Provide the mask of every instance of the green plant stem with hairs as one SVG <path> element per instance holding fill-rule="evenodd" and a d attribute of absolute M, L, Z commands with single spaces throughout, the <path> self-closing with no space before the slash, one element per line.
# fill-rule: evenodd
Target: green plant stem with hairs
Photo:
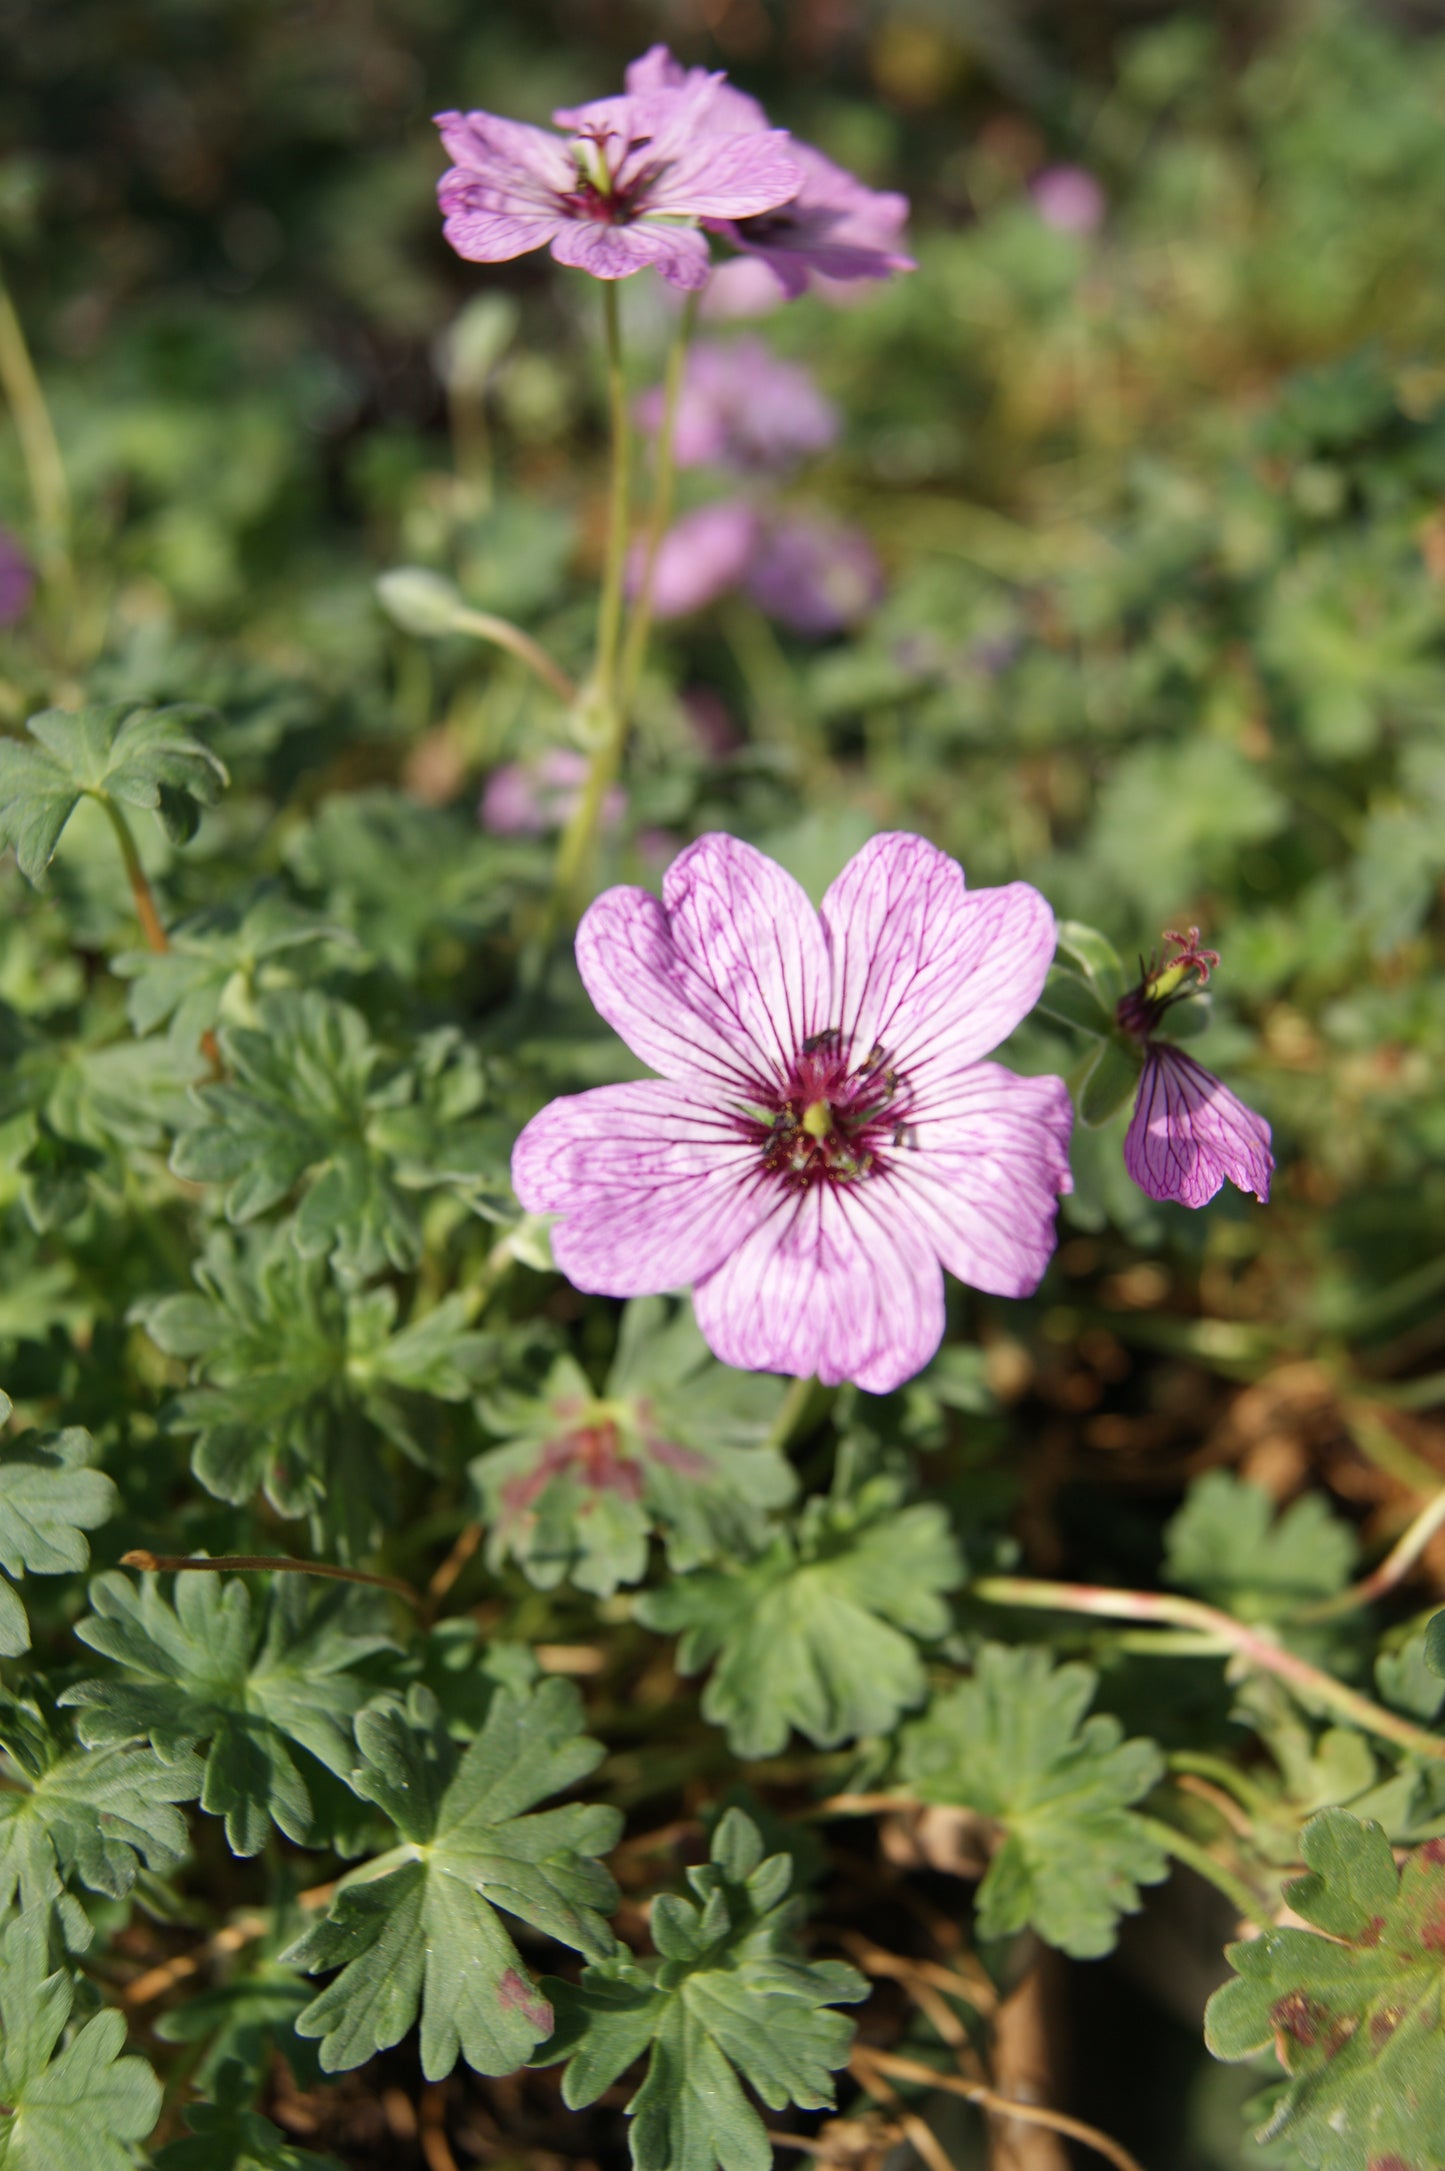
<path fill-rule="evenodd" d="M 0 272 L 0 381 L 14 422 L 35 514 L 37 553 L 43 574 L 66 586 L 72 577 L 69 554 L 70 500 L 66 474 L 50 415 L 18 316 L 3 277 Z"/>
<path fill-rule="evenodd" d="M 688 294 L 666 364 L 661 418 L 656 442 L 654 491 L 645 538 L 640 578 L 623 648 L 620 678 L 620 700 L 625 713 L 630 712 L 645 659 L 652 620 L 654 588 L 659 553 L 672 515 L 676 469 L 675 444 L 677 416 L 687 358 L 696 322 L 699 296 Z"/>

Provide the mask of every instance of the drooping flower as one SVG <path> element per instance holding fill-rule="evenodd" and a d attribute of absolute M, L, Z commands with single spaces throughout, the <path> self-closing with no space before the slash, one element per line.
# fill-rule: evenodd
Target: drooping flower
<path fill-rule="evenodd" d="M 705 223 L 743 253 L 743 260 L 721 266 L 714 275 L 706 304 L 711 315 L 755 315 L 781 298 L 795 299 L 811 286 L 827 295 L 839 284 L 886 277 L 915 267 L 900 245 L 910 206 L 901 193 L 873 191 L 813 147 L 793 141 L 790 150 L 800 170 L 799 182 L 787 203 L 752 214 L 709 215 Z M 627 91 L 639 95 L 696 90 L 706 78 L 702 69 L 687 70 L 660 44 L 627 69 Z M 704 112 L 704 125 L 765 131 L 768 119 L 758 102 L 728 86 Z M 760 280 L 757 273 L 765 268 L 772 279 Z"/>
<path fill-rule="evenodd" d="M 1125 1165 L 1132 1180 L 1152 1198 L 1198 1208 L 1208 1203 L 1227 1181 L 1267 1203 L 1273 1168 L 1270 1126 L 1184 1050 L 1154 1038 L 1170 1007 L 1206 984 L 1218 953 L 1200 948 L 1198 927 L 1184 934 L 1167 930 L 1165 940 L 1180 945 L 1177 955 L 1150 967 L 1137 986 L 1122 998 L 1117 1008 L 1118 1025 L 1144 1047 L 1144 1060 L 1134 1112 L 1124 1142 Z"/>
<path fill-rule="evenodd" d="M 663 1075 L 552 1101 L 526 1126 L 513 1153 L 513 1185 L 526 1210 L 560 1216 L 551 1236 L 557 1265 L 581 1290 L 620 1297 L 692 1287 L 698 1324 L 712 1351 L 727 1364 L 891 1391 L 928 1362 L 942 1338 L 944 1267 L 978 1290 L 1019 1297 L 1036 1288 L 1054 1247 L 1055 1199 L 1069 1188 L 1070 1101 L 1061 1079 L 1019 1076 L 984 1058 L 1034 1006 L 1055 948 L 1052 912 L 1027 884 L 968 893 L 958 864 L 920 837 L 877 836 L 841 871 L 817 912 L 794 879 L 753 846 L 716 833 L 697 840 L 668 869 L 661 901 L 641 889 L 613 888 L 595 900 L 578 930 L 577 962 L 592 1000 L 637 1056 Z"/>
<path fill-rule="evenodd" d="M 36 583 L 35 569 L 20 543 L 7 529 L 0 527 L 0 626 L 10 625 L 23 618 L 30 606 Z"/>
<path fill-rule="evenodd" d="M 1034 176 L 1029 185 L 1029 193 L 1042 222 L 1058 232 L 1085 234 L 1096 231 L 1103 221 L 1106 209 L 1105 193 L 1096 176 L 1086 168 L 1077 165 L 1063 164 L 1046 168 Z"/>
<path fill-rule="evenodd" d="M 588 757 L 573 748 L 552 748 L 529 760 L 504 764 L 492 772 L 487 781 L 478 814 L 483 827 L 494 834 L 540 836 L 562 828 L 579 803 L 588 775 Z M 604 796 L 600 817 L 604 827 L 614 827 L 621 819 L 626 807 L 626 794 L 614 785 Z"/>
<path fill-rule="evenodd" d="M 836 408 L 821 394 L 807 368 L 776 356 L 763 341 L 753 336 L 726 343 L 706 342 L 695 346 L 689 355 L 678 401 L 674 432 L 674 456 L 679 467 L 720 466 L 746 472 L 783 470 L 800 459 L 827 449 L 838 436 L 839 418 Z M 652 433 L 660 428 L 664 401 L 660 386 L 645 393 L 637 404 L 638 421 Z"/>
<path fill-rule="evenodd" d="M 797 194 L 800 170 L 784 131 L 728 126 L 725 79 L 698 71 L 685 87 L 600 100 L 553 115 L 561 134 L 484 112 L 445 112 L 435 117 L 453 164 L 437 184 L 446 237 L 459 254 L 473 261 L 500 262 L 548 245 L 558 261 L 611 281 L 650 267 L 676 288 L 699 289 L 710 275 L 709 245 L 696 221 L 758 216 Z"/>

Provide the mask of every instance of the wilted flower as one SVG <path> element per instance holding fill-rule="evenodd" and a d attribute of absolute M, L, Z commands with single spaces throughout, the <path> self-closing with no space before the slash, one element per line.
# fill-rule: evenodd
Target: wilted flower
<path fill-rule="evenodd" d="M 778 358 L 763 341 L 753 336 L 727 343 L 702 343 L 688 357 L 675 417 L 674 456 L 679 467 L 718 465 L 746 471 L 783 469 L 801 458 L 825 450 L 837 437 L 840 421 L 835 407 L 821 394 L 805 366 Z M 664 402 L 662 388 L 654 388 L 638 402 L 638 419 L 643 428 L 654 432 L 660 427 Z"/>
<path fill-rule="evenodd" d="M 526 1210 L 560 1216 L 551 1236 L 557 1264 L 581 1290 L 623 1297 L 692 1286 L 698 1325 L 724 1363 L 890 1392 L 929 1361 L 943 1335 L 943 1266 L 977 1289 L 1018 1297 L 1036 1288 L 1053 1249 L 1055 1200 L 1067 1188 L 1071 1108 L 1062 1080 L 1020 1076 L 982 1059 L 1034 1006 L 1055 948 L 1052 912 L 1027 884 L 968 894 L 960 867 L 926 840 L 900 833 L 873 838 L 833 882 L 819 914 L 790 875 L 751 845 L 714 833 L 686 849 L 665 875 L 661 901 L 641 889 L 613 888 L 594 901 L 577 934 L 578 969 L 599 1011 L 660 1078 L 603 1087 L 551 1102 L 526 1126 L 513 1153 L 513 1184 Z"/>
<path fill-rule="evenodd" d="M 900 246 L 910 205 L 900 193 L 873 191 L 815 149 L 795 141 L 789 146 L 800 176 L 788 202 L 751 214 L 708 214 L 705 223 L 772 274 L 773 293 L 760 292 L 756 274 L 744 264 L 722 266 L 715 275 L 707 301 L 718 314 L 752 314 L 779 296 L 794 300 L 812 285 L 827 293 L 832 283 L 882 278 L 915 266 Z M 708 79 L 702 69 L 685 70 L 664 46 L 655 46 L 626 72 L 628 92 L 639 95 L 696 90 Z M 758 102 L 728 86 L 702 113 L 701 126 L 766 131 L 767 117 Z"/>
<path fill-rule="evenodd" d="M 505 764 L 492 772 L 486 783 L 479 811 L 482 826 L 496 835 L 540 835 L 561 829 L 579 804 L 589 769 L 586 755 L 570 748 L 553 748 L 528 761 Z M 626 808 L 626 794 L 615 785 L 604 796 L 600 818 L 604 826 L 616 826 Z"/>
<path fill-rule="evenodd" d="M 1153 1039 L 1169 1008 L 1205 983 L 1219 955 L 1198 946 L 1199 928 L 1191 928 L 1186 935 L 1166 930 L 1165 940 L 1180 945 L 1178 954 L 1147 971 L 1138 986 L 1119 1001 L 1118 1024 L 1146 1048 L 1135 1108 L 1124 1143 L 1125 1164 L 1131 1179 L 1152 1198 L 1198 1208 L 1210 1202 L 1226 1180 L 1267 1203 L 1273 1166 L 1270 1126 L 1181 1048 Z"/>
<path fill-rule="evenodd" d="M 435 117 L 453 164 L 437 184 L 446 237 L 459 254 L 474 261 L 500 262 L 548 245 L 556 260 L 610 281 L 650 267 L 679 289 L 700 289 L 709 277 L 708 241 L 692 221 L 754 217 L 793 197 L 801 174 L 785 132 L 728 125 L 729 92 L 723 78 L 698 71 L 684 88 L 602 99 L 553 116 L 563 135 L 484 112 L 446 112 Z"/>
<path fill-rule="evenodd" d="M 1078 165 L 1062 164 L 1044 169 L 1030 181 L 1029 191 L 1038 214 L 1044 223 L 1057 231 L 1079 234 L 1092 233 L 1102 224 L 1106 208 L 1106 198 L 1101 184 L 1089 170 Z"/>
<path fill-rule="evenodd" d="M 35 569 L 19 542 L 8 530 L 0 526 L 0 627 L 13 624 L 23 617 L 29 609 L 36 583 Z"/>
<path fill-rule="evenodd" d="M 763 610 L 799 634 L 820 638 L 855 625 L 875 607 L 883 594 L 883 570 L 868 538 L 855 528 L 808 517 L 777 518 L 767 529 L 761 548 L 749 567 L 747 589 Z"/>

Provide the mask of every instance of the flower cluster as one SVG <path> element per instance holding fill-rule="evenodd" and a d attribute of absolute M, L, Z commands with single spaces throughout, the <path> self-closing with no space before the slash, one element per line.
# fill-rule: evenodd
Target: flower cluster
<path fill-rule="evenodd" d="M 671 865 L 659 900 L 641 889 L 609 889 L 586 912 L 576 941 L 579 970 L 596 1007 L 659 1077 L 554 1100 L 526 1125 L 513 1154 L 513 1186 L 527 1211 L 561 1216 L 552 1234 L 556 1263 L 583 1291 L 628 1297 L 692 1286 L 699 1327 L 724 1363 L 891 1391 L 937 1350 L 944 1327 L 942 1267 L 978 1289 L 1018 1297 L 1035 1289 L 1053 1249 L 1056 1198 L 1069 1188 L 1070 1099 L 1059 1078 L 1022 1077 L 984 1058 L 1034 1006 L 1054 951 L 1054 920 L 1045 899 L 1025 884 L 968 893 L 958 864 L 920 837 L 876 836 L 842 871 L 816 912 L 797 882 L 756 848 L 726 835 L 703 836 Z"/>
<path fill-rule="evenodd" d="M 751 311 L 780 298 L 912 267 L 898 245 L 909 207 L 902 197 L 870 190 L 818 152 L 770 126 L 760 106 L 716 73 L 683 67 L 658 45 L 627 69 L 625 93 L 554 113 L 557 132 L 478 111 L 441 113 L 436 120 L 452 163 L 438 188 L 447 239 L 460 255 L 474 261 L 498 263 L 546 246 L 558 261 L 611 281 L 650 267 L 676 288 L 695 291 L 707 285 L 712 268 L 709 233 L 739 252 L 713 279 L 720 312 Z"/>

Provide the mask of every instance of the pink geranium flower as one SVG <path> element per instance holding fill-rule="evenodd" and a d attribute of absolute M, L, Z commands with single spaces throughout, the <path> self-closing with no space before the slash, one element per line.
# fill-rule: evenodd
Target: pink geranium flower
<path fill-rule="evenodd" d="M 1270 1126 L 1185 1051 L 1154 1038 L 1170 1007 L 1204 985 L 1219 956 L 1198 946 L 1199 928 L 1191 928 L 1186 936 L 1169 931 L 1164 938 L 1181 946 L 1177 956 L 1150 967 L 1137 987 L 1120 999 L 1117 1022 L 1146 1050 L 1136 1103 L 1124 1144 L 1125 1165 L 1132 1180 L 1152 1198 L 1199 1209 L 1213 1199 L 1226 1180 L 1265 1203 L 1269 1197 L 1273 1166 Z"/>
<path fill-rule="evenodd" d="M 699 219 L 749 217 L 770 210 L 796 193 L 800 174 L 785 132 L 728 127 L 724 78 L 699 72 L 683 88 L 603 99 L 553 116 L 563 134 L 482 112 L 444 112 L 435 118 L 453 165 L 437 184 L 446 237 L 459 254 L 473 261 L 500 262 L 548 245 L 558 261 L 611 281 L 651 267 L 676 288 L 697 289 L 705 284 L 711 267 L 708 242 L 696 223 Z"/>
<path fill-rule="evenodd" d="M 884 585 L 883 571 L 870 541 L 860 530 L 810 516 L 789 515 L 737 498 L 711 502 L 682 516 L 663 537 L 654 566 L 653 610 L 659 622 L 689 615 L 741 588 L 771 617 L 804 637 L 823 638 L 860 622 L 880 601 Z M 645 553 L 639 544 L 632 553 L 627 574 L 631 592 L 637 593 Z"/>
<path fill-rule="evenodd" d="M 1034 1006 L 1055 948 L 1049 905 L 1027 884 L 968 894 L 958 864 L 920 837 L 876 836 L 842 871 L 817 912 L 794 879 L 757 849 L 725 835 L 705 835 L 673 861 L 660 900 L 640 889 L 609 889 L 587 911 L 576 938 L 579 969 L 593 1001 L 638 1057 L 663 1075 L 552 1101 L 526 1126 L 513 1153 L 513 1186 L 527 1211 L 559 1215 L 551 1236 L 558 1266 L 581 1290 L 624 1297 L 692 1286 L 699 1328 L 725 1363 L 889 1392 L 930 1361 L 944 1330 L 943 1267 L 982 1291 L 1021 1297 L 1036 1288 L 1053 1250 L 1056 1197 L 1068 1188 L 1069 1095 L 1056 1077 L 1022 1077 L 983 1059 Z"/>
<path fill-rule="evenodd" d="M 746 472 L 775 471 L 828 448 L 839 434 L 838 410 L 821 394 L 807 368 L 779 357 L 755 335 L 725 343 L 705 342 L 694 347 L 688 357 L 675 417 L 674 456 L 678 467 L 721 466 Z M 665 400 L 661 386 L 644 393 L 636 408 L 642 428 L 655 433 L 660 427 Z"/>
<path fill-rule="evenodd" d="M 653 614 L 660 622 L 688 616 L 741 585 L 762 534 L 762 516 L 747 500 L 728 498 L 703 505 L 683 515 L 662 538 L 654 564 L 652 598 Z M 646 548 L 640 543 L 633 548 L 628 565 L 628 590 L 635 595 L 640 587 Z"/>
<path fill-rule="evenodd" d="M 1030 196 L 1043 223 L 1057 231 L 1076 234 L 1093 233 L 1102 224 L 1107 207 L 1105 193 L 1096 176 L 1084 167 L 1066 164 L 1048 167 L 1035 175 L 1029 185 Z"/>
<path fill-rule="evenodd" d="M 718 314 L 752 314 L 779 296 L 794 300 L 812 285 L 826 295 L 834 284 L 883 278 L 915 267 L 901 246 L 910 204 L 900 193 L 872 191 L 813 147 L 795 142 L 790 147 L 800 175 L 788 201 L 753 214 L 709 214 L 705 223 L 771 274 L 772 296 L 760 291 L 756 272 L 746 263 L 724 265 L 714 274 L 708 309 Z M 687 70 L 660 44 L 627 69 L 627 91 L 640 95 L 697 91 L 707 78 L 701 69 Z M 728 85 L 704 111 L 703 126 L 766 131 L 767 117 L 758 102 Z"/>
<path fill-rule="evenodd" d="M 492 834 L 540 836 L 562 828 L 580 803 L 589 770 L 588 758 L 577 749 L 552 748 L 527 761 L 507 763 L 493 771 L 487 781 L 479 809 L 480 824 Z M 604 794 L 600 817 L 604 829 L 616 826 L 626 810 L 626 794 L 615 785 Z"/>

